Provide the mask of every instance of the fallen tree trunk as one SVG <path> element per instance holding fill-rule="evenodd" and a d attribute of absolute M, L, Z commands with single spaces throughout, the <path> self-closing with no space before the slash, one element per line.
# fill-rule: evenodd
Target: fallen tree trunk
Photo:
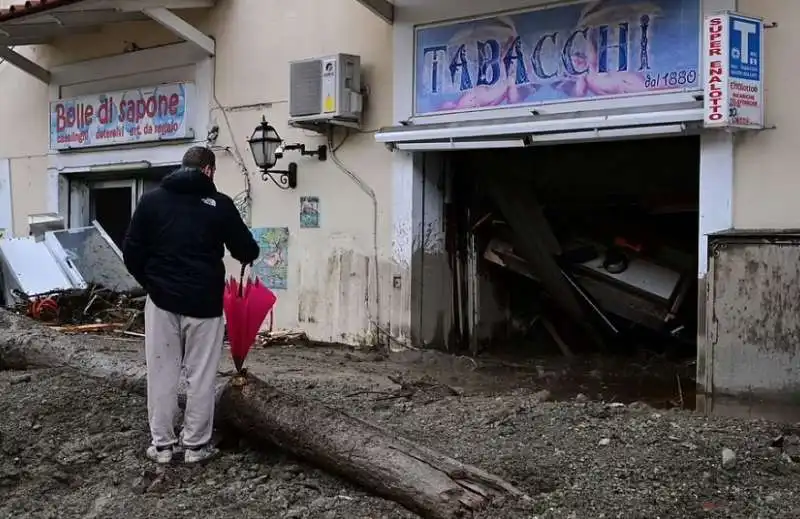
<path fill-rule="evenodd" d="M 272 443 L 310 462 L 359 484 L 376 494 L 395 501 L 426 518 L 449 519 L 468 517 L 499 497 L 527 498 L 522 492 L 500 478 L 394 435 L 382 428 L 306 398 L 284 392 L 249 374 L 235 383 L 220 383 L 218 414 L 220 419 L 249 437 Z M 59 334 L 28 319 L 0 310 L 0 368 L 67 367 L 138 393 L 144 394 L 145 368 L 138 358 L 121 358 L 110 352 L 100 351 L 81 338 Z"/>

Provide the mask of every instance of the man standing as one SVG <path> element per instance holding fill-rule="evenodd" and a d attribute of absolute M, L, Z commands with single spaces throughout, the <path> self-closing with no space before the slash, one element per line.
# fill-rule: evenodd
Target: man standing
<path fill-rule="evenodd" d="M 148 294 L 145 309 L 145 342 L 147 369 L 147 398 L 152 444 L 147 450 L 147 457 L 158 463 L 170 463 L 178 447 L 183 448 L 185 463 L 196 463 L 210 458 L 218 452 L 210 443 L 213 427 L 216 375 L 221 355 L 223 335 L 224 247 L 243 265 L 257 260 L 260 249 L 239 214 L 231 198 L 217 191 L 214 184 L 215 156 L 209 148 L 192 146 L 184 155 L 181 168 L 164 178 L 159 187 L 143 195 L 135 211 L 123 245 L 123 253 L 126 267 Z M 178 389 L 182 366 L 187 372 L 187 399 L 180 447 L 175 430 L 175 419 L 178 413 Z"/>

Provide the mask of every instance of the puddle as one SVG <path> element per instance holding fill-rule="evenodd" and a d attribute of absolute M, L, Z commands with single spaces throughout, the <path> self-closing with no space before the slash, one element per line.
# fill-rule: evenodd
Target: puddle
<path fill-rule="evenodd" d="M 514 364 L 518 377 L 521 371 L 527 373 L 522 377 L 526 386 L 547 389 L 555 400 L 564 401 L 572 400 L 580 394 L 594 401 L 617 402 L 626 404 L 641 402 L 660 409 L 682 408 L 695 411 L 697 401 L 694 363 L 690 361 L 675 362 L 659 358 L 652 358 L 645 361 L 621 357 L 602 357 L 580 358 L 570 362 L 562 358 L 549 357 L 528 360 L 523 364 Z M 503 367 L 482 367 L 481 372 L 499 378 L 503 377 Z M 507 377 L 509 367 L 505 367 Z"/>
<path fill-rule="evenodd" d="M 635 402 L 645 403 L 652 407 L 662 409 L 682 408 L 695 411 L 697 401 L 695 389 L 696 385 L 694 379 L 683 376 L 670 377 L 656 376 L 628 376 L 617 374 L 604 374 L 599 377 L 585 376 L 579 373 L 567 377 L 549 386 L 548 389 L 556 400 L 572 400 L 580 393 L 592 400 L 629 404 Z"/>

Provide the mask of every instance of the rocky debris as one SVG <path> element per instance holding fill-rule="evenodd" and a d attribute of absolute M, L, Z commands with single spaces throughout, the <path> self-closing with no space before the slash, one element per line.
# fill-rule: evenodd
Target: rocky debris
<path fill-rule="evenodd" d="M 736 465 L 737 460 L 736 455 L 734 451 L 728 448 L 724 448 L 722 451 L 722 468 L 728 470 L 733 469 Z"/>
<path fill-rule="evenodd" d="M 550 391 L 546 389 L 538 391 L 532 395 L 531 394 L 531 399 L 532 403 L 540 403 L 547 402 L 552 400 L 552 395 Z"/>
<path fill-rule="evenodd" d="M 465 374 L 447 384 L 472 388 L 458 395 L 439 385 L 416 385 L 416 394 L 376 408 L 375 376 L 386 368 L 369 365 L 368 361 L 353 363 L 364 375 L 344 371 L 331 377 L 331 358 L 322 351 L 270 348 L 263 365 L 250 364 L 283 389 L 300 392 L 467 462 L 489 470 L 514 483 L 534 497 L 530 502 L 501 501 L 477 519 L 628 517 L 633 509 L 637 517 L 788 518 L 800 516 L 800 496 L 795 490 L 800 464 L 788 461 L 800 453 L 800 440 L 779 425 L 763 422 L 706 418 L 675 410 L 656 410 L 650 407 L 575 400 L 560 402 L 544 397 L 540 386 L 515 383 L 512 390 L 477 391 Z M 345 519 L 410 519 L 416 516 L 393 503 L 370 495 L 322 471 L 292 459 L 276 449 L 254 450 L 242 439 L 222 432 L 222 456 L 201 468 L 176 464 L 157 468 L 143 457 L 148 441 L 145 401 L 64 370 L 35 371 L 29 382 L 12 386 L 7 382 L 18 373 L 0 372 L 0 490 L 0 517 L 31 518 L 151 518 L 155 509 L 161 517 Z M 725 448 L 734 452 L 739 470 L 724 470 L 720 455 Z M 423 380 L 411 367 L 403 382 Z M 388 381 L 382 388 L 392 393 L 397 388 Z M 312 381 L 308 374 L 321 374 Z"/>
<path fill-rule="evenodd" d="M 14 375 L 9 378 L 9 385 L 15 385 L 30 382 L 32 378 L 31 374 L 25 373 L 24 374 Z"/>

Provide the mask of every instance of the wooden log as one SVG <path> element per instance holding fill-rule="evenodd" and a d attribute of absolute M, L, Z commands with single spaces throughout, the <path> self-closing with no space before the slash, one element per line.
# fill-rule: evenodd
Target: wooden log
<path fill-rule="evenodd" d="M 250 439 L 263 441 L 280 447 L 311 463 L 359 484 L 369 491 L 398 503 L 426 518 L 437 519 L 453 519 L 467 517 L 484 508 L 494 499 L 504 497 L 527 499 L 521 491 L 496 476 L 395 435 L 375 425 L 309 399 L 282 391 L 251 375 L 237 376 L 219 385 L 218 419 L 236 429 Z M 68 367 L 92 377 L 101 378 L 126 389 L 143 394 L 145 389 L 145 370 L 140 360 L 120 357 L 92 346 L 86 339 L 57 333 L 26 318 L 0 310 L 0 368 L 19 369 L 34 367 Z"/>
<path fill-rule="evenodd" d="M 114 385 L 139 394 L 146 394 L 146 369 L 143 362 L 119 356 L 100 346 L 105 340 L 81 335 L 66 335 L 25 317 L 0 309 L 0 369 L 56 368 L 61 367 L 71 368 L 90 377 L 103 379 Z"/>
<path fill-rule="evenodd" d="M 231 383 L 221 395 L 220 409 L 224 422 L 247 434 L 249 438 L 257 438 L 283 448 L 308 461 L 359 484 L 377 494 L 397 502 L 425 517 L 440 519 L 469 517 L 497 497 L 524 497 L 520 491 L 498 477 L 397 436 L 380 427 L 300 396 L 283 392 L 250 375 L 241 384 Z"/>

